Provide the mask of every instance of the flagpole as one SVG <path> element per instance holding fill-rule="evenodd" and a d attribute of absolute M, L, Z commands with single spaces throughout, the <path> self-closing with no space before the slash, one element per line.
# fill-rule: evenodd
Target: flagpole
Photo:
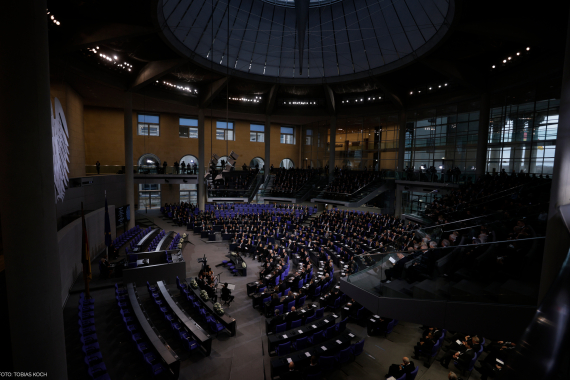
<path fill-rule="evenodd" d="M 86 299 L 90 299 L 89 279 L 87 274 L 89 263 L 87 260 L 90 260 L 90 256 L 86 261 L 85 258 L 85 254 L 83 254 L 83 275 L 85 291 L 85 297 Z M 81 202 L 82 224 L 82 235 L 84 236 L 86 232 L 85 228 L 84 211 L 83 206 L 83 202 Z M 85 238 L 83 238 L 82 241 L 82 253 L 86 249 L 85 244 Z"/>

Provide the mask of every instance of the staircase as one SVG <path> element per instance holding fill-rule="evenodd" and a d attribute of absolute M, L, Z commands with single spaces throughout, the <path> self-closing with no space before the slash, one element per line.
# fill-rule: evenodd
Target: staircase
<path fill-rule="evenodd" d="M 363 187 L 352 194 L 347 195 L 343 194 L 337 194 L 326 192 L 323 190 L 315 197 L 311 199 L 311 202 L 316 203 L 316 202 L 334 204 L 350 207 L 359 207 L 383 193 L 383 192 L 394 189 L 395 184 L 394 182 L 381 179 L 378 179 Z"/>

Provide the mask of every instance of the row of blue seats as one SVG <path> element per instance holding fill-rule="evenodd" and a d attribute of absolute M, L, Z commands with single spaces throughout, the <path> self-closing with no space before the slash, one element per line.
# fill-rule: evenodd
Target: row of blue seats
<path fill-rule="evenodd" d="M 196 298 L 187 288 L 187 284 L 181 283 L 177 275 L 176 281 L 178 289 L 180 290 L 181 295 L 185 296 L 189 302 L 194 311 L 200 315 L 202 322 L 206 324 L 214 334 L 216 334 L 224 330 L 225 328 L 216 318 L 207 312 L 205 308 L 202 307 L 200 303 Z"/>
<path fill-rule="evenodd" d="M 140 232 L 140 228 L 137 224 L 136 226 L 132 228 L 125 232 L 115 239 L 114 239 L 112 243 L 114 247 L 119 248 L 123 245 L 139 232 Z"/>
<path fill-rule="evenodd" d="M 147 251 L 154 251 L 156 248 L 161 239 L 165 236 L 166 232 L 163 230 L 161 230 L 157 236 L 155 236 L 149 245 Z"/>
<path fill-rule="evenodd" d="M 313 374 L 305 374 L 304 377 L 305 380 L 321 380 L 324 372 L 329 373 L 337 369 L 337 366 L 340 367 L 354 359 L 363 353 L 363 348 L 365 341 L 364 339 L 340 351 L 336 354 L 331 356 L 320 356 L 318 360 L 319 367 L 321 368 L 321 372 Z M 415 372 L 417 373 L 418 366 Z"/>
<path fill-rule="evenodd" d="M 147 289 L 154 302 L 159 309 L 163 315 L 165 319 L 170 325 L 172 329 L 182 342 L 184 347 L 189 351 L 193 351 L 195 349 L 200 347 L 199 343 L 192 339 L 191 335 L 189 333 L 177 320 L 173 315 L 172 311 L 166 306 L 167 304 L 162 298 L 156 286 L 151 286 L 147 280 Z"/>
<path fill-rule="evenodd" d="M 117 303 L 126 329 L 129 333 L 134 344 L 152 373 L 156 376 L 162 373 L 166 370 L 166 366 L 159 360 L 158 355 L 154 353 L 152 347 L 139 332 L 140 327 L 136 318 L 131 315 L 133 315 L 129 299 L 126 294 L 127 291 L 118 287 L 118 284 L 115 284 L 115 290 Z"/>
<path fill-rule="evenodd" d="M 86 299 L 84 293 L 81 293 L 79 301 L 78 311 L 79 331 L 81 336 L 82 350 L 84 353 L 84 361 L 87 366 L 89 376 L 95 380 L 105 380 L 110 379 L 101 353 L 96 332 L 94 316 L 94 298 Z"/>
<path fill-rule="evenodd" d="M 281 344 L 276 347 L 276 352 L 278 356 L 286 355 L 292 352 L 304 349 L 310 346 L 319 344 L 325 340 L 330 339 L 342 332 L 346 329 L 348 318 L 345 319 L 334 325 L 316 332 L 313 335 L 301 338 L 296 340 Z M 279 325 L 277 327 L 285 325 L 285 324 Z M 281 330 L 285 332 L 285 329 Z"/>
<path fill-rule="evenodd" d="M 171 250 L 177 248 L 179 242 L 181 237 L 179 233 L 177 233 L 170 244 L 168 249 Z"/>
<path fill-rule="evenodd" d="M 314 315 L 306 318 L 304 324 L 302 319 L 295 320 L 291 322 L 289 326 L 285 323 L 278 325 L 276 325 L 274 333 L 284 332 L 288 329 L 292 329 L 297 328 L 303 325 L 307 325 L 311 324 L 320 319 L 324 317 L 324 307 L 316 310 Z M 280 306 L 275 308 L 280 310 L 280 314 L 283 314 L 283 305 L 278 305 Z M 289 307 L 289 312 L 291 309 Z"/>
<path fill-rule="evenodd" d="M 137 234 L 133 240 L 131 240 L 129 247 L 132 249 L 134 249 L 136 245 L 140 242 L 141 239 L 149 233 L 152 229 L 153 228 L 149 226 L 149 227 L 142 231 Z"/>

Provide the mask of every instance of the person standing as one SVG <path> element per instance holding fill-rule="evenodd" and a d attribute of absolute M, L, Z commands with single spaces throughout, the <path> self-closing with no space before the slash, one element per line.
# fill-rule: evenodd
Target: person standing
<path fill-rule="evenodd" d="M 186 174 L 186 165 L 184 161 L 181 162 L 182 174 Z"/>
<path fill-rule="evenodd" d="M 100 165 L 101 165 L 99 161 L 96 162 L 96 167 L 97 173 L 99 176 L 100 172 Z"/>
<path fill-rule="evenodd" d="M 178 174 L 179 174 L 179 165 L 178 161 L 175 161 L 174 163 L 175 173 Z"/>
<path fill-rule="evenodd" d="M 165 160 L 163 163 L 163 173 L 161 174 L 166 174 L 167 163 Z"/>

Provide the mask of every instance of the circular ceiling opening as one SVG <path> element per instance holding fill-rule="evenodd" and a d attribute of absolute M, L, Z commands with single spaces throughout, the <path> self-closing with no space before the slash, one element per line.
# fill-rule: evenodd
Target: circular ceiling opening
<path fill-rule="evenodd" d="M 158 0 L 158 22 L 167 41 L 175 48 L 201 65 L 224 74 L 265 81 L 274 81 L 276 77 L 288 83 L 337 82 L 377 75 L 408 64 L 434 47 L 445 35 L 453 19 L 455 4 L 452 0 L 310 0 L 311 7 L 307 8 L 303 16 L 304 28 L 297 23 L 300 13 L 293 0 L 233 0 L 206 2 L 187 0 Z"/>

